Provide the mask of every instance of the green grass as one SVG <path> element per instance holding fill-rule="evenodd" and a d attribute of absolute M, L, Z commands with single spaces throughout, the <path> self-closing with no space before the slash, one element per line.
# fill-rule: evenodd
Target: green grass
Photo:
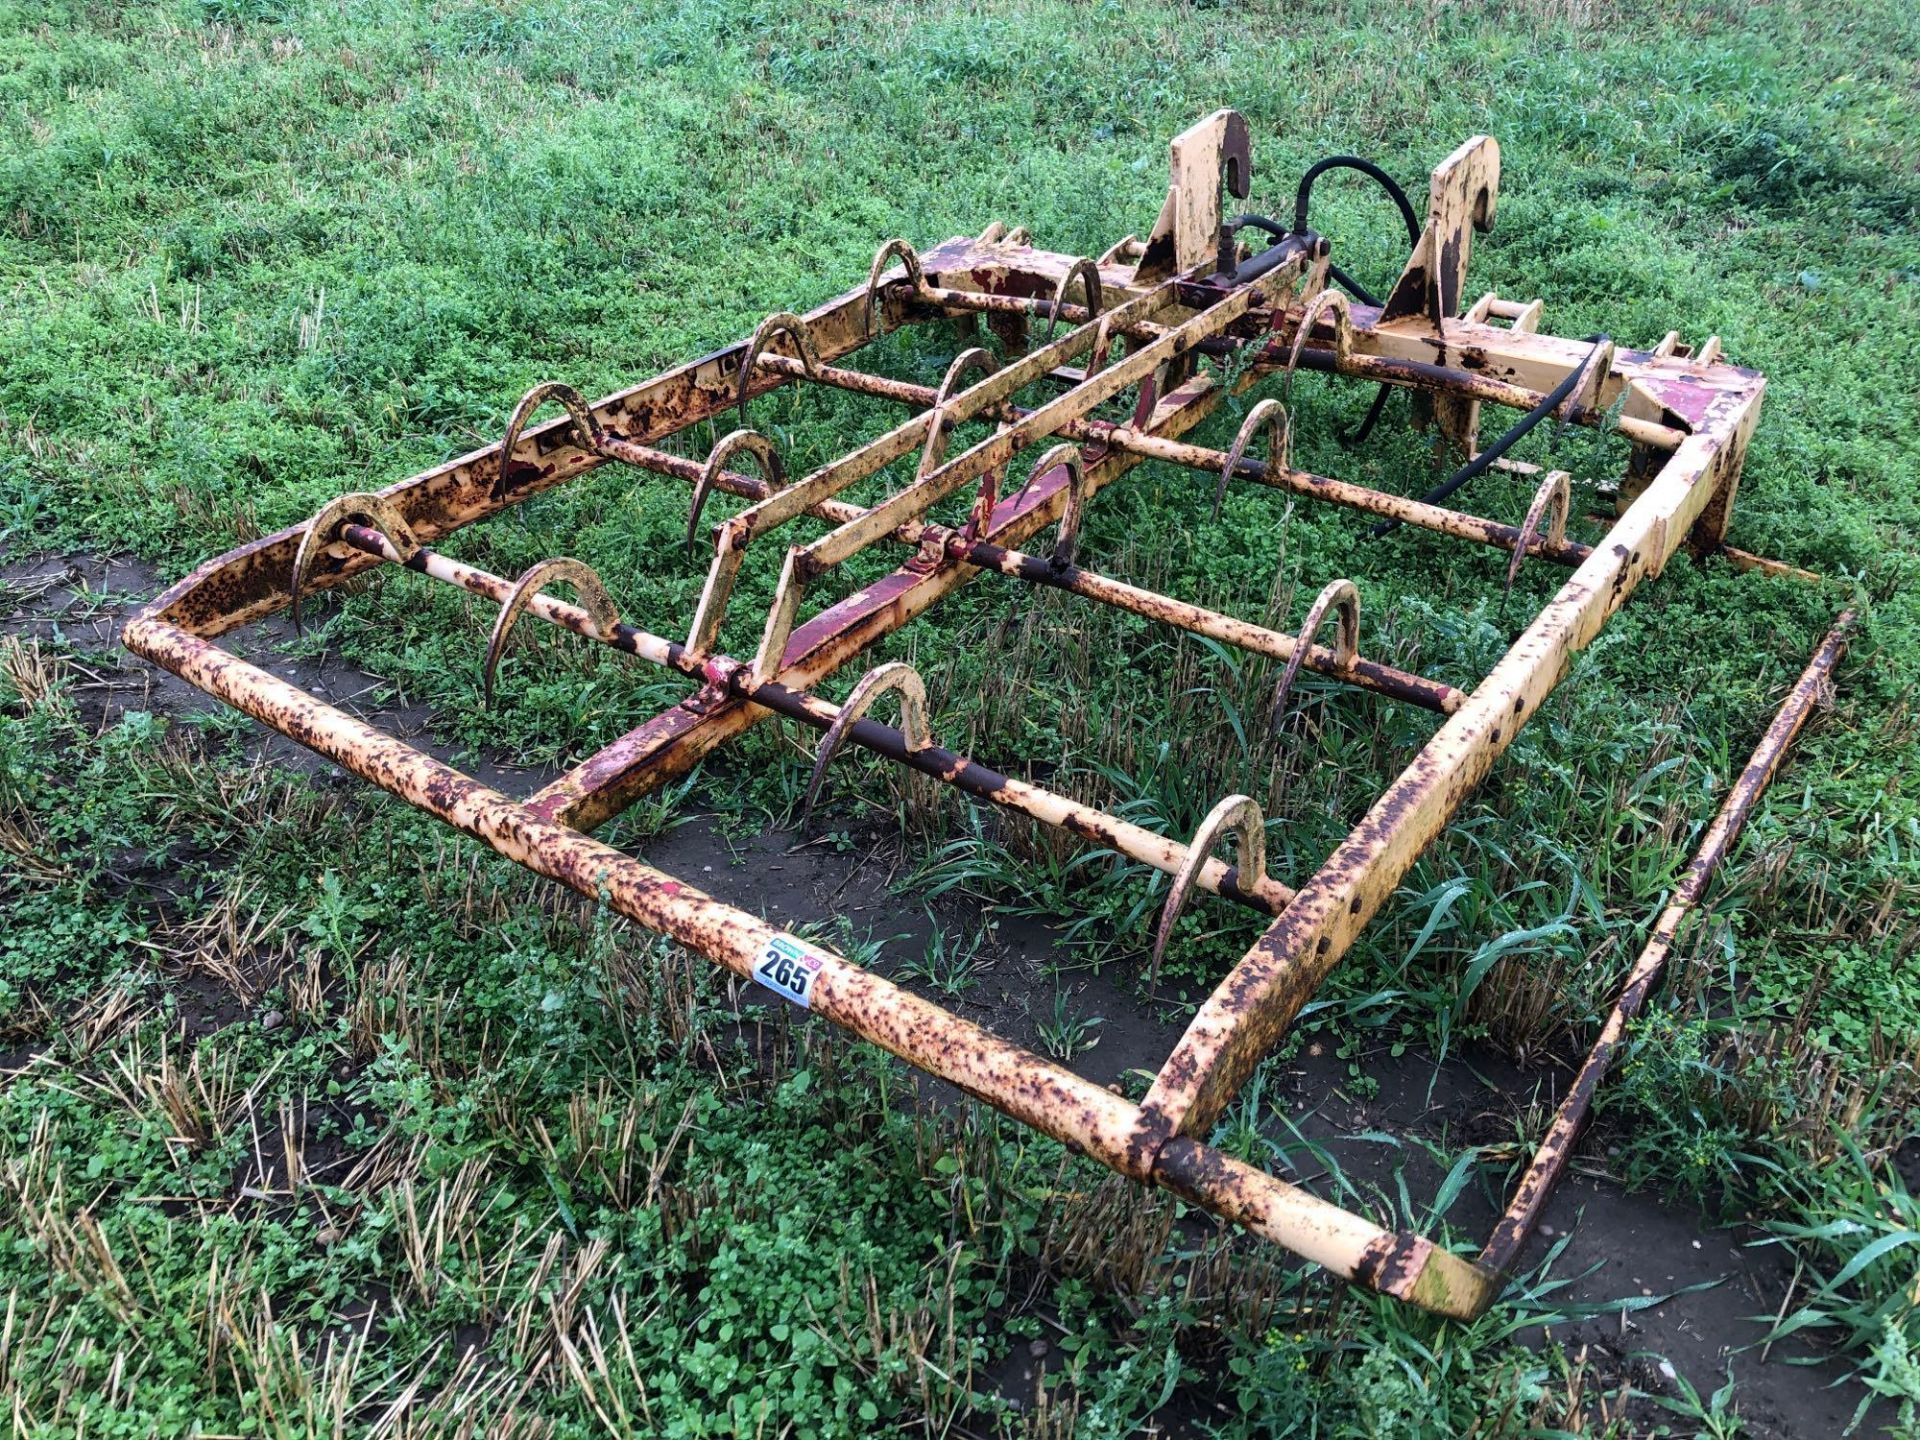
<path fill-rule="evenodd" d="M 1827 574 L 1818 589 L 1677 563 L 1614 621 L 1322 992 L 1307 1022 L 1344 1047 L 1494 1043 L 1534 1056 L 1582 1044 L 1719 794 L 1835 609 L 1857 599 L 1867 616 L 1834 705 L 1800 742 L 1604 1099 L 1629 1177 L 1719 1215 L 1761 1218 L 1807 1267 L 1794 1328 L 1844 1341 L 1880 1387 L 1915 1404 L 1912 1202 L 1890 1167 L 1920 1041 L 1920 807 L 1913 790 L 1920 627 L 1920 29 L 1907 5 L 1221 5 L 1006 3 L 905 6 L 203 0 L 166 5 L 0 4 L 0 537 L 8 552 L 132 550 L 173 576 L 249 537 L 497 438 L 518 395 L 542 378 L 601 394 L 847 288 L 889 235 L 924 245 L 1004 219 L 1057 250 L 1091 253 L 1153 221 L 1169 136 L 1224 103 L 1255 132 L 1254 209 L 1285 214 L 1296 175 L 1322 153 L 1364 152 L 1410 183 L 1473 132 L 1503 143 L 1499 229 L 1476 244 L 1472 288 L 1547 299 L 1547 328 L 1647 345 L 1673 327 L 1769 374 L 1732 539 Z M 904 1072 L 808 1028 L 744 1051 L 713 976 L 358 786 L 328 789 L 245 766 L 245 729 L 132 718 L 93 734 L 73 688 L 104 661 L 57 642 L 50 686 L 10 664 L 0 686 L 0 1041 L 49 1054 L 0 1094 L 0 1389 L 34 1435 L 70 1434 L 89 1396 L 88 1434 L 305 1433 L 336 1412 L 364 1429 L 409 1388 L 529 1434 L 850 1433 L 888 1426 L 1124 1435 L 1174 1389 L 1221 1395 L 1223 1433 L 1466 1435 L 1476 1416 L 1574 1431 L 1591 1375 L 1514 1337 L 1552 1294 L 1452 1328 L 1275 1272 L 1261 1316 L 1189 1287 L 1170 1202 L 1126 1195 L 1013 1126 L 918 1112 Z M 1273 873 L 1303 879 L 1432 729 L 1431 718 L 1302 677 L 1280 738 L 1262 734 L 1271 667 L 989 577 L 876 652 L 920 665 L 941 737 L 994 763 L 1059 762 L 1053 784 L 1177 835 L 1235 789 L 1267 807 Z M 1406 531 L 1364 546 L 1351 519 L 1236 486 L 1213 520 L 1210 485 L 1147 465 L 1093 507 L 1082 552 L 1103 569 L 1241 613 L 1296 621 L 1325 578 L 1351 574 L 1366 595 L 1365 648 L 1473 684 L 1560 577 L 1530 565 L 1503 607 L 1503 558 Z M 592 750 L 682 692 L 602 652 L 529 634 L 501 671 L 501 705 L 478 706 L 484 621 L 456 596 L 398 576 L 327 609 L 317 638 L 435 710 L 438 732 L 481 753 L 555 764 Z M 913 896 L 952 891 L 1070 924 L 1076 962 L 1135 978 L 1165 880 L 926 796 L 852 752 L 835 763 L 828 799 L 900 818 Z M 685 491 L 608 468 L 449 547 L 503 574 L 562 550 L 596 565 L 626 613 L 671 634 L 686 623 L 705 568 L 681 551 Z M 1335 443 L 1368 396 L 1304 376 L 1292 395 L 1300 463 L 1384 488 L 1411 489 L 1430 464 L 1398 401 L 1365 451 Z M 682 796 L 747 827 L 796 815 L 808 762 L 765 726 Z M 798 471 L 890 419 L 842 395 L 779 392 L 753 408 Z M 1400 261 L 1397 221 L 1367 188 L 1330 176 L 1313 217 L 1364 283 L 1384 284 Z M 1196 902 L 1169 951 L 1165 991 L 1197 999 L 1257 932 L 1239 913 Z M 969 1397 L 1045 1312 L 1067 1368 L 1037 1418 Z M 1581 491 L 1619 471 L 1617 439 L 1542 434 L 1521 452 L 1571 468 Z M 886 373 L 937 380 L 949 337 L 900 335 L 879 347 Z M 977 956 L 951 935 L 903 968 L 964 993 Z M 341 1164 L 297 1188 L 276 1156 L 283 1122 Z M 1462 497 L 1477 512 L 1516 520 L 1528 489 L 1492 475 Z M 1084 1050 L 1092 1022 L 1040 1004 L 1051 1046 Z M 765 563 L 743 578 L 734 613 L 757 614 L 774 580 Z M 237 981 L 247 993 L 216 1031 L 199 1016 Z M 489 1365 L 461 1369 L 458 1335 L 484 1336 Z M 1124 1276 L 1092 1240 L 1134 1237 Z M 628 823 L 627 838 L 672 822 L 659 805 Z"/>

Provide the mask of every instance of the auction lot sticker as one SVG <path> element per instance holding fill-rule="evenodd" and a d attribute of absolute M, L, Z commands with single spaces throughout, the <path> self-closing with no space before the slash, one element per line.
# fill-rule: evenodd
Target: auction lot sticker
<path fill-rule="evenodd" d="M 771 937 L 756 959 L 752 971 L 753 980 L 802 1008 L 811 1008 L 811 989 L 824 963 L 824 957 L 797 937 L 782 933 Z"/>

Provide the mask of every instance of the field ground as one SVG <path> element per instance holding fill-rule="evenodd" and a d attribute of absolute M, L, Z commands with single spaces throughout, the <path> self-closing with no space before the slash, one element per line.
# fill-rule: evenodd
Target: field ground
<path fill-rule="evenodd" d="M 17 1434 L 994 1435 L 1916 1434 L 1920 1404 L 1920 881 L 1915 665 L 1920 659 L 1920 24 L 1905 4 L 1511 5 L 806 5 L 202 0 L 139 6 L 0 3 L 0 1376 Z M 1253 125 L 1255 209 L 1284 214 L 1298 173 L 1322 153 L 1364 152 L 1411 185 L 1469 133 L 1502 140 L 1500 227 L 1475 247 L 1473 288 L 1547 298 L 1547 328 L 1646 345 L 1672 327 L 1770 375 L 1732 539 L 1828 576 L 1818 587 L 1677 564 L 1618 616 L 1345 962 L 1214 1138 L 1349 1204 L 1475 1245 L 1722 790 L 1837 608 L 1866 615 L 1833 699 L 1796 747 L 1634 1039 L 1521 1276 L 1489 1317 L 1460 1327 L 1365 1297 L 1099 1172 L 511 866 L 127 657 L 118 619 L 201 559 L 496 438 L 516 398 L 540 378 L 601 394 L 846 289 L 891 234 L 925 245 L 1003 218 L 1050 248 L 1091 254 L 1153 220 L 1169 135 L 1224 103 Z M 1217 905 L 1189 909 L 1156 1001 L 1140 985 L 1159 877 L 983 816 L 852 755 L 839 761 L 818 835 L 794 834 L 809 750 L 770 724 L 606 833 L 1132 1094 L 1255 928 Z M 1273 674 L 1214 648 L 983 579 L 873 655 L 916 661 L 948 743 L 1183 836 L 1223 793 L 1261 799 L 1276 876 L 1304 879 L 1432 727 L 1368 695 L 1308 683 L 1277 737 L 1252 724 Z M 1104 570 L 1239 613 L 1293 622 L 1326 577 L 1350 574 L 1369 596 L 1368 649 L 1469 686 L 1558 579 L 1528 566 L 1503 606 L 1501 556 L 1232 490 L 1149 464 L 1100 498 L 1083 544 Z M 528 636 L 502 668 L 502 704 L 478 704 L 487 615 L 401 575 L 245 638 L 276 669 L 518 793 L 680 696 L 680 687 L 567 640 Z M 500 574 L 558 552 L 592 562 L 630 614 L 675 631 L 705 571 L 680 548 L 685 490 L 608 467 L 450 546 Z M 1300 462 L 1388 489 L 1422 488 L 1432 462 L 1399 401 L 1363 449 L 1337 443 L 1366 397 L 1304 376 L 1292 395 Z M 777 393 L 754 410 L 799 469 L 880 423 L 844 396 Z M 1361 279 L 1391 275 L 1402 242 L 1377 194 L 1329 179 L 1313 217 Z M 1618 438 L 1539 431 L 1521 451 L 1592 484 L 1619 471 Z M 937 380 L 951 335 L 883 341 L 886 373 Z M 1530 487 L 1496 474 L 1464 493 L 1466 509 L 1517 518 Z M 771 570 L 743 581 L 740 615 L 771 592 Z"/>

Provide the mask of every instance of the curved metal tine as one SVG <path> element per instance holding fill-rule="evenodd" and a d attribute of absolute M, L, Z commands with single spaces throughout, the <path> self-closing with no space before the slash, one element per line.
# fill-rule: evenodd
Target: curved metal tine
<path fill-rule="evenodd" d="M 584 397 L 572 387 L 562 382 L 537 383 L 524 395 L 514 410 L 499 449 L 499 465 L 491 496 L 495 501 L 504 498 L 508 491 L 508 473 L 512 454 L 526 425 L 540 405 L 549 400 L 557 401 L 573 421 L 575 441 L 580 447 L 597 453 L 601 452 L 604 435 Z"/>
<path fill-rule="evenodd" d="M 606 589 L 595 572 L 582 562 L 568 557 L 553 557 L 536 562 L 517 579 L 501 608 L 491 632 L 483 672 L 483 704 L 491 708 L 497 667 L 517 618 L 531 599 L 552 583 L 564 581 L 572 585 L 591 622 L 589 637 L 604 641 L 614 639 L 619 623 L 618 613 Z"/>
<path fill-rule="evenodd" d="M 1337 610 L 1338 628 L 1334 652 L 1336 668 L 1344 671 L 1351 668 L 1357 656 L 1359 629 L 1359 592 L 1351 579 L 1340 578 L 1327 583 L 1311 606 L 1275 691 L 1269 722 L 1270 731 L 1278 728 L 1285 702 L 1297 675 L 1330 609 Z"/>
<path fill-rule="evenodd" d="M 1106 315 L 1101 317 L 1085 367 L 1086 377 L 1090 379 L 1108 365 L 1114 345 L 1119 337 L 1113 331 L 1113 316 Z"/>
<path fill-rule="evenodd" d="M 1244 794 L 1232 794 L 1221 801 L 1207 814 L 1188 848 L 1186 858 L 1175 875 L 1156 930 L 1148 978 L 1149 988 L 1157 986 L 1162 959 L 1177 923 L 1223 830 L 1231 827 L 1237 839 L 1236 856 L 1237 882 L 1242 892 L 1251 893 L 1266 876 L 1264 817 L 1258 803 Z"/>
<path fill-rule="evenodd" d="M 1076 277 L 1080 279 L 1086 304 L 1090 317 L 1098 317 L 1103 309 L 1101 282 L 1097 265 L 1089 258 L 1082 257 L 1074 261 L 1057 285 L 1043 343 L 1052 343 L 1060 317 L 1060 306 L 1065 303 L 1066 294 Z"/>
<path fill-rule="evenodd" d="M 686 531 L 687 553 L 692 554 L 696 546 L 699 522 L 704 506 L 720 475 L 735 453 L 744 450 L 753 458 L 764 479 L 776 491 L 784 487 L 784 468 L 777 450 L 770 438 L 750 429 L 740 428 L 724 436 L 711 451 L 694 490 Z"/>
<path fill-rule="evenodd" d="M 1570 512 L 1570 473 L 1565 471 L 1553 471 L 1546 476 L 1534 496 L 1521 526 L 1507 570 L 1504 594 L 1510 594 L 1522 561 L 1543 517 L 1548 519 L 1547 539 L 1556 543 L 1564 540 Z"/>
<path fill-rule="evenodd" d="M 990 351 L 980 347 L 969 347 L 952 360 L 936 392 L 933 415 L 915 478 L 923 478 L 943 462 L 952 422 L 946 416 L 947 407 L 961 388 L 961 380 L 976 371 L 989 376 L 998 368 Z M 990 468 L 981 478 L 979 493 L 963 532 L 971 539 L 984 531 L 997 500 L 1000 476 L 1004 470 L 1002 466 Z"/>
<path fill-rule="evenodd" d="M 1267 398 L 1260 401 L 1249 411 L 1232 444 L 1217 486 L 1210 518 L 1218 518 L 1229 484 L 1250 444 L 1264 426 L 1268 431 L 1268 464 L 1283 469 L 1290 469 L 1291 422 L 1289 412 L 1278 399 Z"/>
<path fill-rule="evenodd" d="M 1320 322 L 1327 311 L 1333 311 L 1334 345 L 1336 361 L 1344 361 L 1350 357 L 1353 345 L 1353 327 L 1350 304 L 1345 294 L 1337 289 L 1322 289 L 1308 303 L 1303 313 L 1283 371 L 1283 386 L 1290 399 L 1293 376 L 1308 336 Z"/>
<path fill-rule="evenodd" d="M 311 569 L 323 552 L 332 545 L 340 525 L 351 519 L 360 519 L 379 529 L 404 559 L 411 558 L 421 547 L 404 515 L 390 498 L 370 492 L 351 492 L 328 502 L 308 523 L 296 551 L 290 579 L 291 617 L 296 634 L 302 631 L 302 594 Z"/>
<path fill-rule="evenodd" d="M 1595 407 L 1604 382 L 1611 371 L 1616 350 L 1615 344 L 1609 340 L 1596 345 L 1582 368 L 1579 380 L 1555 412 L 1555 424 L 1563 424 L 1577 410 Z"/>
<path fill-rule="evenodd" d="M 1069 472 L 1069 489 L 1050 563 L 1058 569 L 1072 565 L 1077 546 L 1077 537 L 1086 503 L 1086 471 L 1083 457 L 1078 447 L 1070 443 L 1061 443 L 1046 451 L 1030 470 L 1028 478 L 1014 498 L 1016 508 L 1038 477 L 1057 466 L 1065 465 Z"/>
<path fill-rule="evenodd" d="M 1149 427 L 1158 404 L 1160 391 L 1166 381 L 1172 361 L 1156 367 L 1152 373 L 1142 378 L 1138 386 L 1136 406 L 1128 424 L 1137 429 Z"/>
<path fill-rule="evenodd" d="M 757 328 L 743 353 L 738 378 L 736 402 L 742 428 L 746 427 L 748 392 L 752 376 L 760 356 L 775 335 L 784 333 L 793 339 L 806 372 L 810 375 L 816 374 L 823 367 L 806 321 L 792 312 L 782 311 L 767 316 Z"/>
<path fill-rule="evenodd" d="M 945 412 L 954 395 L 961 389 L 961 381 L 969 374 L 976 371 L 989 376 L 998 368 L 990 352 L 978 346 L 963 350 L 950 364 L 937 390 L 930 411 L 929 427 L 915 478 L 923 478 L 940 464 L 944 459 L 950 425 Z"/>
<path fill-rule="evenodd" d="M 811 777 L 804 796 L 799 828 L 804 835 L 810 827 L 810 818 L 822 788 L 827 769 L 851 729 L 883 694 L 895 690 L 900 695 L 901 727 L 908 750 L 917 751 L 932 747 L 927 696 L 922 676 L 906 662 L 890 662 L 871 669 L 855 685 L 819 744 Z"/>
<path fill-rule="evenodd" d="M 896 256 L 900 258 L 915 293 L 919 293 L 925 289 L 924 273 L 917 253 L 907 240 L 896 237 L 885 242 L 877 252 L 871 267 L 863 307 L 863 331 L 870 339 L 882 333 L 877 324 L 879 313 L 876 309 L 875 300 L 883 271 L 889 258 Z"/>

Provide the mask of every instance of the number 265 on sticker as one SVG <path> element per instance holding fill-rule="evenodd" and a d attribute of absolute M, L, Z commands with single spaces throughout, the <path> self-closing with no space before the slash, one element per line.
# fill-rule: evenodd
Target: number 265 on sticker
<path fill-rule="evenodd" d="M 802 1008 L 811 1008 L 811 990 L 824 963 L 823 957 L 797 938 L 786 934 L 772 936 L 757 956 L 751 972 L 755 981 Z"/>

